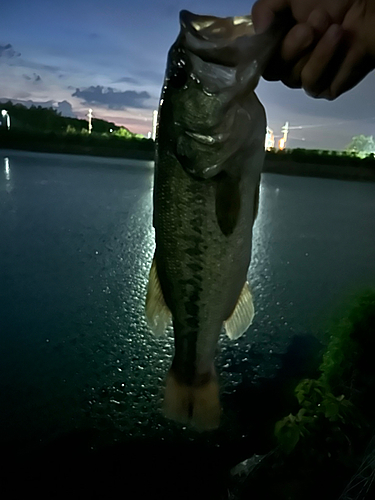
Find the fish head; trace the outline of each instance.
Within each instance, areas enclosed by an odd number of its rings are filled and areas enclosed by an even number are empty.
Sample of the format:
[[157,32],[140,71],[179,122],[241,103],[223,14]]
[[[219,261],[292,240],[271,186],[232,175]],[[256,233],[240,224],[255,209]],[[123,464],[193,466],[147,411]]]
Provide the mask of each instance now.
[[209,178],[220,172],[228,158],[239,152],[243,144],[250,143],[253,135],[260,133],[259,141],[264,143],[265,127],[264,111],[254,92],[266,62],[267,49],[269,49],[264,36],[255,34],[251,16],[220,18],[209,16],[199,16],[183,10],[180,14],[180,34],[169,51],[166,75],[159,114],[160,122],[168,123],[168,135],[170,143],[175,147],[174,153],[184,168],[193,175],[204,178]]

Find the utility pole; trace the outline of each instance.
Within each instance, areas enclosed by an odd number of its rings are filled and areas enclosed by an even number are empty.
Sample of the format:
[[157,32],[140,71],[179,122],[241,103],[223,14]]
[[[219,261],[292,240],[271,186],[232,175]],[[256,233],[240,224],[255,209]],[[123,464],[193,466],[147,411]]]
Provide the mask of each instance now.
[[88,115],[88,129],[90,135],[92,131],[92,114],[93,110],[90,108],[87,117]]

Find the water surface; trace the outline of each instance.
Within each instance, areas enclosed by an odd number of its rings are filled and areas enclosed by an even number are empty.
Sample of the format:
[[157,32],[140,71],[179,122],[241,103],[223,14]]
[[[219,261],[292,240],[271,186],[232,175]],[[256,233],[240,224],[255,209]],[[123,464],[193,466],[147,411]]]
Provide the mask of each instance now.
[[[101,442],[107,443],[129,439],[161,439],[200,440],[200,436],[163,418],[159,411],[162,382],[172,359],[172,338],[154,339],[147,327],[143,312],[148,272],[154,249],[152,218],[153,163],[140,161],[31,153],[0,150],[0,441],[30,449],[76,430],[95,429]],[[246,399],[259,381],[272,379],[280,368],[302,370],[307,351],[321,340],[326,320],[343,299],[375,282],[375,184],[264,174],[262,178],[260,208],[254,231],[253,258],[249,275],[255,298],[256,317],[247,334],[234,343],[222,336],[217,362],[223,388],[224,419],[222,429],[208,438],[218,445],[228,439],[246,439],[253,431],[245,425],[260,409]],[[293,355],[284,358],[291,348]]]

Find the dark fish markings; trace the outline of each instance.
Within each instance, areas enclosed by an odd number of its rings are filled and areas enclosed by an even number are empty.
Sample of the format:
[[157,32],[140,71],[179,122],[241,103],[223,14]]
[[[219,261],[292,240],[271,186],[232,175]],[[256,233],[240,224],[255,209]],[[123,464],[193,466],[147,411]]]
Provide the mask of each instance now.
[[239,217],[241,205],[239,182],[236,178],[230,177],[227,173],[223,172],[217,176],[216,195],[216,215],[218,224],[222,232],[226,236],[230,236],[233,232],[237,224]]

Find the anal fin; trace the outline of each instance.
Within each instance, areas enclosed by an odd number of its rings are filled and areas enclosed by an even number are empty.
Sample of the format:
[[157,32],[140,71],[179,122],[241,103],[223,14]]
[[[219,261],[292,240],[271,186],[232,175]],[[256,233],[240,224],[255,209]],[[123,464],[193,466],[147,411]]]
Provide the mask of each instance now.
[[154,257],[150,271],[149,278],[145,310],[146,318],[151,329],[156,336],[160,336],[164,334],[171,320],[171,313],[165,302],[161,288],[157,272],[155,257]]
[[245,282],[244,286],[241,292],[234,310],[230,317],[224,322],[224,327],[229,338],[235,340],[245,333],[251,324],[254,316],[254,308],[252,296],[248,282]]

